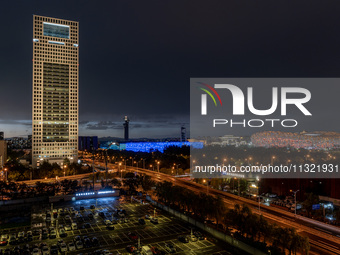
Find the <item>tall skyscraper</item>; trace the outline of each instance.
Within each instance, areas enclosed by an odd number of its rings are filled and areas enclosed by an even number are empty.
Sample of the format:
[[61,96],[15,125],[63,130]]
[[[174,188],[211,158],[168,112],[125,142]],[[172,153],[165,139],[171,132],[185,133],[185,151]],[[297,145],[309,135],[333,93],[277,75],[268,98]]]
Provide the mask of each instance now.
[[78,77],[78,58],[79,54],[78,41],[79,36],[78,31],[78,22],[34,15],[33,18],[33,94],[32,117],[32,161],[33,167],[37,167],[42,162],[46,160],[52,163],[62,163],[66,157],[72,162],[77,161],[78,155]]
[[7,160],[7,141],[3,140],[0,140],[0,168],[4,168],[3,167]]

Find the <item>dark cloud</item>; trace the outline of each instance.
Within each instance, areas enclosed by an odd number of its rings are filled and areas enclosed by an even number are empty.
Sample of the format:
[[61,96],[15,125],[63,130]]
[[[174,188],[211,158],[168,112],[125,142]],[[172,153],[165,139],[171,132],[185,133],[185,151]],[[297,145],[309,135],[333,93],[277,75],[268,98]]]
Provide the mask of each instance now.
[[[31,120],[32,90],[32,14],[37,14],[79,21],[80,26],[79,43],[80,47],[79,118],[81,126],[80,135],[97,134],[106,136],[122,128],[123,116],[128,115],[131,119],[131,125],[136,131],[135,136],[155,135],[166,136],[176,133],[180,125],[189,123],[189,77],[338,77],[340,72],[338,61],[340,57],[339,45],[340,41],[338,12],[340,5],[339,1],[318,1],[314,0],[290,1],[239,1],[201,0],[191,1],[183,0],[161,1],[152,0],[146,1],[101,1],[99,5],[90,0],[74,1],[45,1],[41,0],[29,1],[4,1],[1,6],[0,17],[1,31],[6,39],[0,40],[1,57],[0,70],[0,92],[2,96],[0,102],[0,117],[4,120]],[[148,134],[146,128],[153,129]]]
[[119,123],[117,123],[109,121],[101,121],[97,123],[90,123],[86,124],[86,129],[93,130],[100,130],[117,129],[121,129],[122,125]]

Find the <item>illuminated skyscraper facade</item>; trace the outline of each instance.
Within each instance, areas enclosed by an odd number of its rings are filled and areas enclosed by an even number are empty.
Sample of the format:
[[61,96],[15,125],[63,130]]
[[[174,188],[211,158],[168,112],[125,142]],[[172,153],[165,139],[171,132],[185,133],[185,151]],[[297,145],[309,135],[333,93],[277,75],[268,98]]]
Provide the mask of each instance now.
[[33,94],[32,117],[32,161],[33,167],[37,167],[45,160],[51,163],[62,163],[66,157],[72,162],[76,162],[78,157],[78,85],[79,52],[78,43],[78,22],[53,18],[34,15],[33,18]]

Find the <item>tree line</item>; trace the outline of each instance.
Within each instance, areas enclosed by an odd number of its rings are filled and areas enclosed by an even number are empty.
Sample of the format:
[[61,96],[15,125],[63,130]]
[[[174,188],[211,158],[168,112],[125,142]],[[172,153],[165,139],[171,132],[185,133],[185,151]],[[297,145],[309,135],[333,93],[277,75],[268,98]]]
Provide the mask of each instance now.
[[231,234],[233,228],[237,230],[234,237],[250,244],[266,252],[270,250],[272,254],[284,254],[284,250],[288,250],[290,254],[296,254],[299,250],[303,254],[308,254],[309,248],[309,238],[298,235],[294,228],[284,228],[274,224],[270,224],[262,215],[257,215],[246,205],[235,204],[234,209],[227,209],[223,200],[220,196],[213,196],[206,193],[196,193],[183,187],[178,186],[174,186],[169,182],[162,182],[157,184],[156,189],[156,195],[161,202],[173,208],[178,209],[196,219],[207,222],[215,221],[218,228],[222,223],[226,233]]

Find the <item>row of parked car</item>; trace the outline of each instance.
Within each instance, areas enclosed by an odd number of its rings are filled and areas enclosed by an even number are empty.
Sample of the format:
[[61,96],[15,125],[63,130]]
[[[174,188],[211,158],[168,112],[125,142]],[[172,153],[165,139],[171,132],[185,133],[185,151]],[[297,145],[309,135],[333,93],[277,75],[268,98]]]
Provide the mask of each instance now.
[[23,231],[21,231],[16,234],[17,233],[6,234],[2,234],[0,240],[0,245],[2,246],[6,246],[7,244],[14,245],[32,241],[33,239],[33,235],[32,231],[27,231],[26,233]]
[[56,244],[49,245],[43,242],[39,244],[35,244],[31,246],[28,243],[23,246],[18,245],[13,248],[12,249],[8,248],[4,250],[0,250],[0,255],[31,255],[29,254],[36,255],[57,255],[58,252],[63,253],[70,251],[81,250],[79,249],[97,247],[101,244],[96,237],[90,238],[86,236],[76,236],[72,241],[66,244],[63,239],[59,239]]
[[276,200],[271,202],[271,204],[283,207],[287,207],[285,208],[292,210],[290,211],[295,211],[295,206],[296,208],[296,210],[300,210],[302,207],[301,203],[296,205],[294,201],[295,200],[288,199],[284,199],[286,200]]

